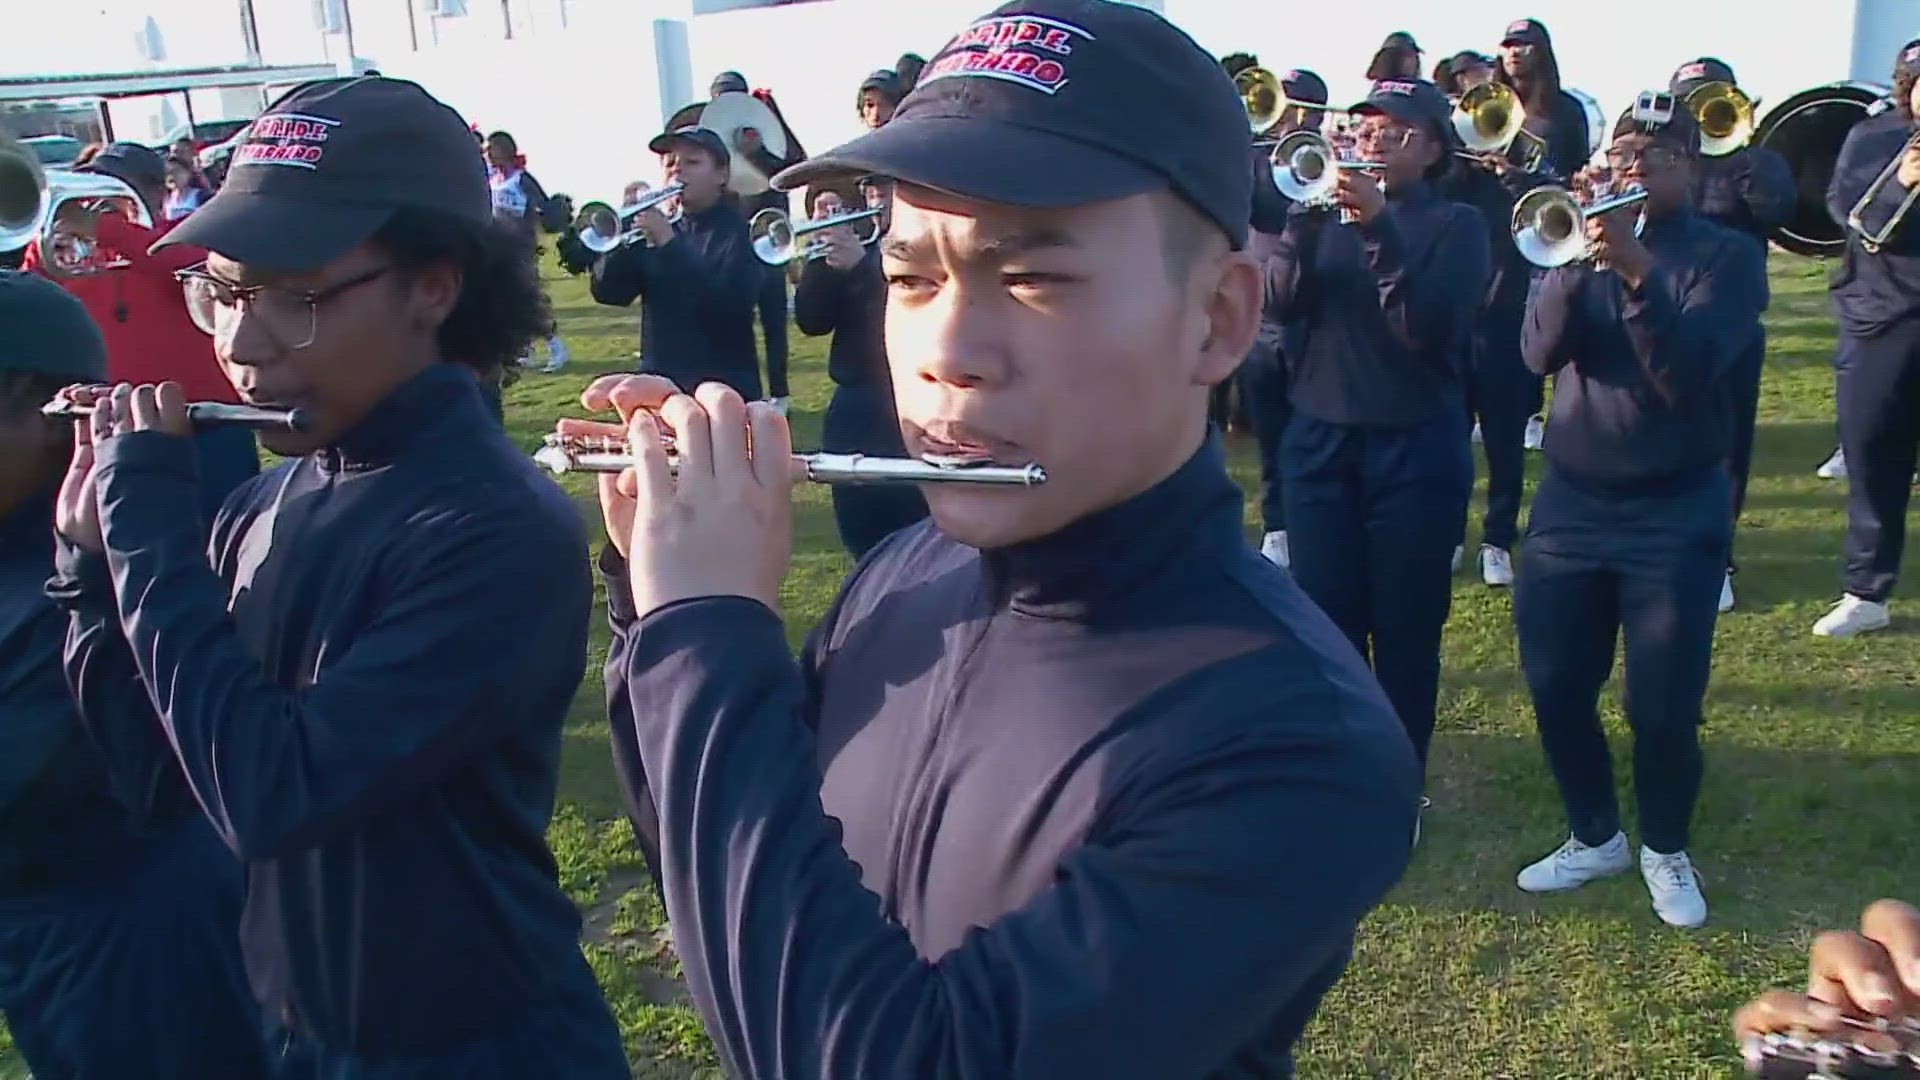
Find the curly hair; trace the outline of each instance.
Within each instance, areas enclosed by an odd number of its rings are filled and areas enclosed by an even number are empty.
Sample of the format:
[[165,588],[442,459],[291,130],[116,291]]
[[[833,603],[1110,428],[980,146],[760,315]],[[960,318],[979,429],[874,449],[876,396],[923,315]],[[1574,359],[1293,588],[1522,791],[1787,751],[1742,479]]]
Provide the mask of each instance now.
[[1914,116],[1911,104],[1912,94],[1916,81],[1920,81],[1920,71],[1906,71],[1896,70],[1893,76],[1892,101],[1894,107],[1902,117],[1911,120]]
[[453,310],[437,330],[442,359],[473,368],[481,378],[511,385],[517,374],[517,362],[533,342],[555,331],[550,305],[540,283],[536,263],[527,257],[524,239],[500,223],[479,227],[465,220],[434,211],[409,209],[398,212],[373,236],[373,242],[386,251],[399,269],[408,271],[451,262],[462,274],[461,292]]
[[1256,55],[1248,52],[1235,52],[1222,57],[1220,61],[1221,66],[1229,77],[1235,77],[1243,70],[1259,66],[1259,61]]

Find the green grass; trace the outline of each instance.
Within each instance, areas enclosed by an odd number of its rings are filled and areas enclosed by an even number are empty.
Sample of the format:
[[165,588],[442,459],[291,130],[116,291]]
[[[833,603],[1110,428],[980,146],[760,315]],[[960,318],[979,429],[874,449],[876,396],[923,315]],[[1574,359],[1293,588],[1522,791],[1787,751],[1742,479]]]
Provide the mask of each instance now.
[[[1726,1031],[1731,1010],[1763,987],[1799,979],[1810,932],[1852,922],[1866,902],[1883,895],[1920,896],[1920,847],[1910,841],[1920,810],[1920,660],[1912,621],[1854,643],[1814,640],[1807,629],[1837,595],[1844,487],[1811,474],[1833,445],[1830,365],[1833,337],[1819,265],[1775,255],[1771,345],[1752,493],[1740,533],[1740,609],[1721,620],[1707,714],[1708,774],[1694,841],[1713,915],[1704,931],[1674,932],[1655,920],[1636,874],[1565,896],[1534,900],[1513,888],[1513,872],[1563,838],[1558,801],[1534,739],[1531,709],[1519,677],[1509,598],[1465,570],[1456,581],[1431,782],[1435,806],[1408,877],[1364,927],[1352,968],[1326,1002],[1301,1048],[1305,1077],[1684,1077],[1733,1075],[1738,1059]],[[551,835],[566,887],[588,914],[587,947],[621,1023],[638,1075],[649,1080],[712,1075],[713,1056],[656,934],[662,918],[619,813],[598,679],[606,638],[596,617],[593,652],[569,721],[562,808]],[[593,306],[580,281],[555,276],[552,292],[577,362],[561,375],[528,374],[508,392],[512,435],[531,449],[591,376],[632,364],[634,315]],[[824,490],[800,492],[795,565],[784,591],[794,642],[824,610],[849,563],[836,541]],[[824,342],[794,335],[796,444],[815,445],[825,397]],[[1234,471],[1251,492],[1255,477],[1249,438],[1232,439]],[[1616,695],[1605,706],[1624,766],[1625,739]],[[567,478],[583,512],[597,517],[587,484]]]

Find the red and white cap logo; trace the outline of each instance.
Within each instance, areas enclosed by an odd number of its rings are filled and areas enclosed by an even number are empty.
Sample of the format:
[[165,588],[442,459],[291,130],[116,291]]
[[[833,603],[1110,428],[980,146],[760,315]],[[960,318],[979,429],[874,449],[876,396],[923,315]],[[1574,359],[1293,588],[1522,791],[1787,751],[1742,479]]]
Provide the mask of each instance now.
[[937,79],[970,77],[995,79],[1014,83],[1052,95],[1067,85],[1075,47],[1095,40],[1094,35],[1082,28],[1060,20],[1033,15],[993,16],[976,21],[950,42],[922,73],[918,84],[923,86]]
[[342,121],[309,114],[285,112],[266,114],[253,121],[243,144],[237,148],[232,165],[236,168],[253,165],[277,165],[313,170],[322,159],[330,134]]

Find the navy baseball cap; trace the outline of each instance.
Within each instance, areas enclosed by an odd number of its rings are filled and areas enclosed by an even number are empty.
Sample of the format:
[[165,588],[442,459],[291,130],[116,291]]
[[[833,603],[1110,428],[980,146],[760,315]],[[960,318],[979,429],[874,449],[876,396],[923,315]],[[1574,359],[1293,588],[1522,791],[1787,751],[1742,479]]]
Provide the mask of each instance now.
[[1544,24],[1535,19],[1528,18],[1516,21],[1508,25],[1501,39],[1501,44],[1526,44],[1544,48],[1551,48],[1551,38]]
[[177,244],[197,245],[237,261],[298,272],[323,266],[369,238],[400,209],[440,212],[484,229],[493,221],[485,162],[475,151],[469,122],[412,81],[366,76],[310,82],[284,95],[252,123],[234,151],[225,184],[215,196],[154,245],[154,250]]
[[656,136],[648,144],[649,151],[658,154],[663,154],[683,144],[697,146],[716,156],[719,166],[724,169],[730,165],[730,152],[719,134],[709,129],[690,125],[680,127]]
[[1357,115],[1383,114],[1407,124],[1425,126],[1440,145],[1451,148],[1453,140],[1450,102],[1435,84],[1422,80],[1383,80],[1374,83],[1367,97],[1349,111]]
[[1424,52],[1410,34],[1404,31],[1396,31],[1387,35],[1378,51],[1384,51],[1390,49],[1404,49],[1419,53]]
[[1015,0],[972,22],[934,56],[887,126],[779,173],[772,184],[781,191],[848,175],[876,173],[969,199],[1027,208],[1066,208],[1170,188],[1219,226],[1237,249],[1245,244],[1253,178],[1245,163],[1250,136],[1242,100],[1216,59],[1156,12],[1107,0]]
[[1718,58],[1704,57],[1678,67],[1672,76],[1669,85],[1670,91],[1683,97],[1707,83],[1722,82],[1732,85],[1737,85],[1733,69]]
[[749,92],[749,85],[744,75],[736,71],[724,71],[713,79],[710,88],[711,93],[716,94],[727,92]]
[[1294,69],[1287,72],[1281,79],[1284,92],[1289,101],[1305,102],[1325,105],[1328,101],[1328,89],[1322,78],[1314,72],[1304,69]]
[[880,90],[897,97],[900,92],[898,87],[899,77],[897,73],[891,69],[878,69],[868,75],[859,86],[860,91],[871,89]]
[[0,271],[0,372],[42,375],[82,382],[100,382],[107,377],[107,351],[103,335],[81,301],[50,280],[30,273]]
[[166,178],[165,164],[161,156],[155,151],[143,145],[117,141],[106,146],[85,165],[74,171],[104,174],[119,180],[137,189],[163,186]]
[[1638,97],[1634,105],[1621,114],[1613,128],[1612,139],[1635,133],[1648,135],[1654,142],[1667,145],[1690,154],[1699,152],[1700,134],[1696,117],[1673,92],[1644,91]]
[[1920,38],[1903,45],[1896,57],[1894,72],[1895,78],[1920,74]]

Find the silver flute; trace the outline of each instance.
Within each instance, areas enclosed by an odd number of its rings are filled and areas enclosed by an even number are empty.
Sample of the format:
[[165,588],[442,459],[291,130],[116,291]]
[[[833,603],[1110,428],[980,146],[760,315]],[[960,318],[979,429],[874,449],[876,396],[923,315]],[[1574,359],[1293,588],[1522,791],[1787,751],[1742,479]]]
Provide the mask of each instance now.
[[[982,463],[866,456],[862,454],[812,453],[793,455],[805,467],[806,479],[814,483],[857,485],[903,483],[964,483],[1013,486],[1034,486],[1046,482],[1046,473],[1040,465],[1004,466]],[[534,454],[535,461],[557,474],[570,472],[617,473],[637,464],[624,438],[599,436],[589,437],[548,434],[541,449]],[[669,465],[677,468],[677,458],[669,456]]]
[[[216,402],[193,402],[186,405],[187,418],[195,427],[237,426],[260,430],[304,431],[308,426],[308,417],[301,409],[276,409]],[[93,404],[83,404],[61,396],[42,406],[41,411],[44,416],[79,420],[90,417],[94,411]]]

